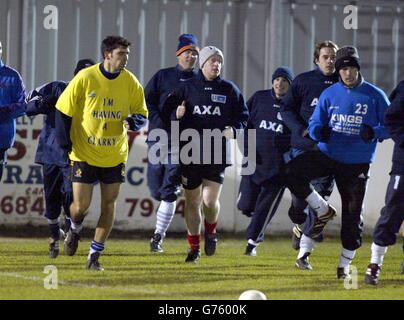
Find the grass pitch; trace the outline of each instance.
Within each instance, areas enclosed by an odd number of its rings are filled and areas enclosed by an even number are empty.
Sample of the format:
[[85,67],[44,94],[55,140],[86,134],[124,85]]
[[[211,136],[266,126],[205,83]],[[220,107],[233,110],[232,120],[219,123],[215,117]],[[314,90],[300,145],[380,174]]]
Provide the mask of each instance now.
[[[364,273],[370,257],[370,240],[368,239],[358,251],[353,264],[357,269],[357,289],[345,289],[343,281],[336,280],[336,270],[340,249],[339,239],[328,239],[316,248],[311,257],[314,271],[301,271],[294,267],[296,252],[291,247],[290,239],[268,238],[258,249],[258,257],[244,257],[245,239],[221,238],[216,256],[208,257],[204,255],[197,264],[185,264],[187,243],[185,239],[167,239],[164,244],[165,253],[161,254],[150,254],[148,240],[118,240],[112,239],[107,242],[106,253],[99,259],[106,271],[98,272],[86,270],[85,264],[91,239],[83,239],[75,257],[64,256],[62,247],[60,256],[55,260],[47,257],[47,240],[27,238],[0,238],[0,299],[112,299],[197,300],[237,299],[240,293],[248,289],[256,289],[265,293],[269,299],[404,299],[404,275],[400,275],[400,264],[403,258],[401,243],[390,248],[385,259],[380,284],[376,287],[364,285]],[[44,288],[44,268],[49,265],[56,266],[58,273],[58,290],[48,290]]]

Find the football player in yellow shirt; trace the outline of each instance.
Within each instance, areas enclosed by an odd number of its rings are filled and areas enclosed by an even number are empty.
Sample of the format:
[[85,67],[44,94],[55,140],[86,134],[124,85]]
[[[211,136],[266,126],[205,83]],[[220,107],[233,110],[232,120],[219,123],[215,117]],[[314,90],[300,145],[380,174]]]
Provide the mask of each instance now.
[[148,113],[144,97],[143,88],[135,76],[125,68],[128,61],[130,42],[123,37],[115,36],[109,36],[102,41],[101,49],[104,61],[79,72],[69,84],[57,102],[57,136],[62,146],[69,150],[69,157],[71,161],[71,174],[73,186],[73,202],[70,208],[72,224],[65,241],[65,254],[74,255],[77,249],[83,222],[91,203],[94,183],[100,182],[101,194],[101,212],[95,233],[94,239],[91,244],[87,262],[87,268],[100,271],[104,269],[100,265],[98,259],[104,249],[104,244],[112,228],[114,219],[116,202],[119,192],[121,183],[125,181],[125,165],[128,155],[128,149],[127,130],[138,130],[145,125]]

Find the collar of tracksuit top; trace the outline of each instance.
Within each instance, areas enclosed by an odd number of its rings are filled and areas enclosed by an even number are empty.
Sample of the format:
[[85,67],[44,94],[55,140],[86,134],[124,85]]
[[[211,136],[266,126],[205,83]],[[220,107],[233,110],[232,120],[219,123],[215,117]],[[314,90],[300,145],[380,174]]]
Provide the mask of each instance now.
[[203,74],[202,70],[200,69],[198,73],[196,78],[199,80],[201,80],[205,82],[210,83],[221,82],[221,80],[220,76],[219,76],[214,79],[209,81],[210,80],[206,80],[205,76]]
[[[185,76],[184,80],[185,79],[187,80],[191,78],[192,78],[192,74],[194,73],[194,69],[188,70],[184,70],[178,63],[175,68],[176,70],[180,76]],[[182,77],[180,80],[181,81]]]
[[344,87],[347,89],[351,90],[359,87],[363,84],[364,80],[364,79],[361,73],[359,71],[358,80],[358,81],[356,85],[352,87],[346,86],[344,82],[342,81],[341,77],[339,77],[339,81],[343,86]]
[[0,59],[0,67],[1,69],[4,65],[3,61]]
[[277,98],[275,92],[273,88],[271,90],[271,95],[274,100],[276,103],[280,103],[282,99],[283,98]]

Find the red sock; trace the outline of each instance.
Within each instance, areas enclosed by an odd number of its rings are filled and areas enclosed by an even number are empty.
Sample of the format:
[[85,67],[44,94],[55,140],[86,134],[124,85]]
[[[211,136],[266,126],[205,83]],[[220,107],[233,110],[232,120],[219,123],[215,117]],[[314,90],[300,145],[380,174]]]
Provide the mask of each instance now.
[[204,221],[205,229],[205,234],[212,234],[216,233],[216,230],[217,222],[216,222],[212,224],[208,223],[205,219]]
[[199,250],[200,246],[200,234],[196,235],[193,235],[187,234],[187,239],[191,249],[194,250]]

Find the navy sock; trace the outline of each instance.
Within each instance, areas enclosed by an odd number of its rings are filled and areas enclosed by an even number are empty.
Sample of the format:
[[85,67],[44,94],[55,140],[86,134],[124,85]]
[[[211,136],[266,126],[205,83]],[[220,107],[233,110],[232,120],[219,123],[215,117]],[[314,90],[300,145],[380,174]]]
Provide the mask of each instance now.
[[48,227],[49,225],[49,230],[52,238],[56,240],[59,240],[60,238],[60,232],[59,225],[58,223],[56,224],[49,224]]
[[66,233],[70,230],[71,226],[71,222],[70,218],[66,217],[64,219],[64,228],[63,228]]

